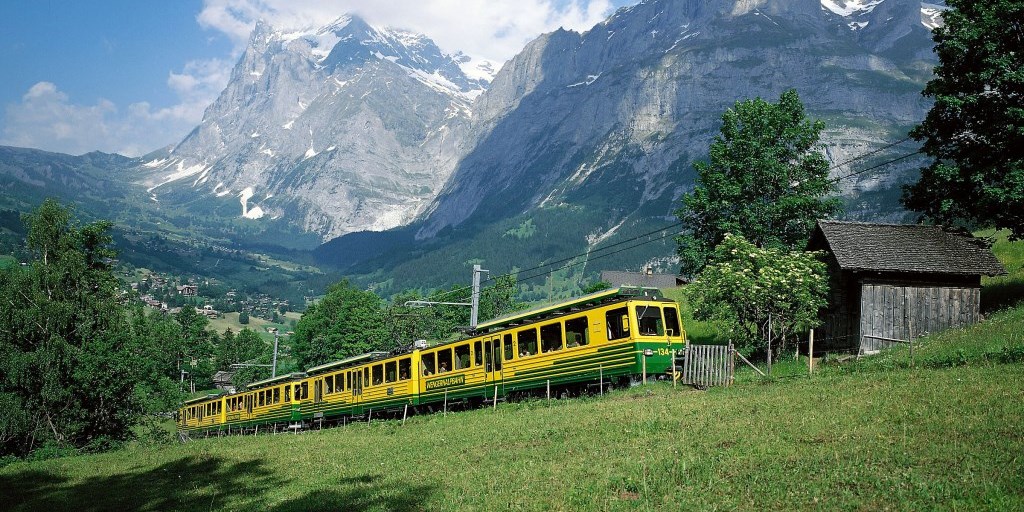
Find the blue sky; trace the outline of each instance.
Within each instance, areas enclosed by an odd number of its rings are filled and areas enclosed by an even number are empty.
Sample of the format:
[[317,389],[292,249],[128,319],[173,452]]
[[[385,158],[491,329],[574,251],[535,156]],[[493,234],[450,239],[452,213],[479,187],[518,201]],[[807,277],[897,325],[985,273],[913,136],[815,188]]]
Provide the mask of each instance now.
[[420,31],[435,39],[445,51],[461,50],[475,57],[501,61],[511,57],[529,38],[561,26],[583,31],[618,7],[636,0],[392,0],[388,2],[365,0],[184,0],[162,1],[117,0],[91,1],[60,0],[0,1],[0,69],[4,70],[0,86],[0,143],[77,154],[95,150],[138,155],[178,141],[201,120],[202,111],[222,89],[256,19],[263,19],[279,27],[316,26],[353,10],[373,23]]

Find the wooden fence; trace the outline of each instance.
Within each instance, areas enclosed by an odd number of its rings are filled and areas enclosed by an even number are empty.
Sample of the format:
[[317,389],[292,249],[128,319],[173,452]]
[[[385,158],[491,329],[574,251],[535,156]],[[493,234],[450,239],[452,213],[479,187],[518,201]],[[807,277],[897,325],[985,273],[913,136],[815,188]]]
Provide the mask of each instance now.
[[715,386],[728,386],[732,384],[734,379],[734,350],[732,345],[698,345],[688,344],[682,357],[682,374],[680,378],[682,383],[704,388]]

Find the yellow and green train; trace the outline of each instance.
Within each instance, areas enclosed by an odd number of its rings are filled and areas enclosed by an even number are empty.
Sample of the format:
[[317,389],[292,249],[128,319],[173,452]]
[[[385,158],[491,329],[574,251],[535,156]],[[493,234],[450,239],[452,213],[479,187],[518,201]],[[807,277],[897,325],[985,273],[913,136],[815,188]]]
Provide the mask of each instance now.
[[279,426],[298,428],[317,422],[335,422],[344,418],[383,415],[402,410],[429,411],[453,404],[474,403],[534,393],[577,391],[591,386],[623,385],[647,376],[671,376],[676,353],[684,348],[685,334],[676,302],[663,298],[657,289],[624,287],[600,292],[479,324],[472,337],[395,354],[374,352],[250,384],[246,391],[198,398],[185,402],[177,414],[177,426],[183,434],[244,431]]

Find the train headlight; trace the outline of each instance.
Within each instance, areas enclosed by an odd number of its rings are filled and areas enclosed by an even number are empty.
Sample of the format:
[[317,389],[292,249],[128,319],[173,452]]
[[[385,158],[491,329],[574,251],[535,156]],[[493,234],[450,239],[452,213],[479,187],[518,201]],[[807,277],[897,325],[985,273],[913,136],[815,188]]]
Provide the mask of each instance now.
[[653,349],[648,348],[643,351],[643,355],[646,357],[649,357],[653,355]]

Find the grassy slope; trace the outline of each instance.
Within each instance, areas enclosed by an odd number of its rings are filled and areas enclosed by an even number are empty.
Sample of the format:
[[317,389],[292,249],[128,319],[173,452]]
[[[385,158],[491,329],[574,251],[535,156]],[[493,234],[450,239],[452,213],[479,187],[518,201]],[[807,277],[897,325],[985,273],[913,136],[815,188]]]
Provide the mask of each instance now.
[[307,434],[213,439],[157,449],[145,448],[35,463],[17,463],[0,471],[0,491],[15,510],[94,509],[260,509],[283,510],[549,509],[622,510],[695,507],[706,509],[859,508],[1024,508],[1024,366],[993,365],[950,369],[830,374],[778,384],[751,384],[701,393],[662,385],[625,391],[600,399],[503,404],[497,409],[413,418],[404,428],[396,422],[378,422]]
[[[685,508],[739,510],[788,509],[1024,509],[1024,333],[1023,305],[994,312],[984,324],[931,336],[917,345],[913,370],[904,348],[842,366],[822,366],[812,379],[803,374],[804,362],[778,364],[775,374],[789,375],[768,382],[742,371],[735,387],[701,392],[659,385],[616,392],[603,398],[501,404],[497,409],[414,417],[403,427],[395,420],[296,435],[222,438],[166,447],[135,447],[117,452],[47,461],[16,463],[0,469],[0,497],[15,510],[93,509],[249,509],[292,510],[547,509],[642,510]],[[1001,241],[995,249],[1012,274],[994,282],[1013,292],[1024,285],[1024,248]],[[691,339],[714,335],[710,327],[690,324]]]

